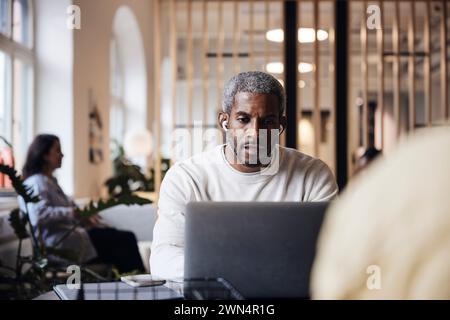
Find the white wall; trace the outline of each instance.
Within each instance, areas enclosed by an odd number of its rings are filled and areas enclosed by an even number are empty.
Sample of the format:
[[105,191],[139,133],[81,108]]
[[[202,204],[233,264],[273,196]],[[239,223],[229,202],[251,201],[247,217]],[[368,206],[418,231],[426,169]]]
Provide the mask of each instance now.
[[132,10],[127,6],[121,6],[117,11],[114,17],[113,26],[113,32],[117,47],[119,62],[123,78],[123,98],[125,106],[128,111],[126,114],[125,132],[132,129],[146,129],[147,87],[147,77],[144,45],[142,37],[136,17]]
[[65,156],[63,166],[57,174],[59,182],[68,194],[73,194],[74,188],[73,184],[74,168],[74,112],[72,83],[73,49],[73,32],[66,27],[66,8],[73,2],[69,0],[35,0],[36,56],[36,96],[35,123],[36,133],[53,133],[60,137]]
[[[143,40],[145,53],[145,65],[142,66],[147,74],[147,84],[145,88],[141,88],[149,98],[145,106],[146,111],[145,120],[147,127],[151,130],[153,120],[152,91],[153,76],[152,71],[153,58],[152,53],[152,31],[153,21],[152,12],[153,2],[146,0],[36,0],[36,54],[37,58],[36,87],[36,113],[35,133],[53,133],[60,136],[65,156],[63,166],[57,174],[59,180],[65,192],[76,197],[94,197],[102,195],[102,185],[112,172],[109,156],[109,117],[110,95],[110,45],[114,17],[118,8],[127,4],[136,16]],[[94,98],[97,102],[103,123],[103,163],[96,165],[89,163],[88,119],[89,105],[89,90],[92,90]],[[66,27],[67,7],[73,3],[81,8],[81,29],[72,31]]]
[[[73,67],[74,127],[74,147],[76,151],[74,155],[74,194],[78,197],[90,197],[101,196],[103,182],[111,175],[111,166],[109,158],[109,128],[108,123],[109,117],[110,95],[110,42],[112,34],[113,20],[117,9],[122,5],[128,5],[136,16],[144,43],[147,77],[147,89],[148,97],[152,97],[152,57],[151,53],[152,45],[152,1],[142,0],[75,0],[73,3],[81,7],[81,30],[74,31],[74,63]],[[102,164],[96,165],[89,163],[88,150],[88,93],[91,88],[98,105],[104,125],[103,130],[103,148],[104,158]],[[151,130],[152,108],[148,107],[153,101],[149,99],[147,107],[147,125]]]

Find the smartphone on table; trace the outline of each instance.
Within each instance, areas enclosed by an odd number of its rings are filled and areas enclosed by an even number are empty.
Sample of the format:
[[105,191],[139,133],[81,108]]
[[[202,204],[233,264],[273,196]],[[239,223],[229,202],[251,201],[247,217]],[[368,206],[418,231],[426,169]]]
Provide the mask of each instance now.
[[123,276],[121,277],[121,281],[131,286],[136,287],[143,287],[158,286],[166,284],[166,280],[153,276],[149,274],[142,274],[140,275],[135,275]]

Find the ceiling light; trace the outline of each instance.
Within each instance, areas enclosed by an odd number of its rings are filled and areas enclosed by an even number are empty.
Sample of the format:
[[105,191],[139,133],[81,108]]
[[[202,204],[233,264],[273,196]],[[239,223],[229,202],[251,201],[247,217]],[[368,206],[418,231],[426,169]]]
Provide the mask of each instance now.
[[284,70],[284,66],[282,62],[271,62],[266,65],[266,71],[270,73],[276,74],[280,74],[283,73]]
[[312,71],[313,71],[314,67],[313,64],[302,62],[300,62],[298,66],[298,71],[301,73],[308,73]]
[[284,38],[284,31],[281,29],[273,29],[266,32],[266,39],[273,42],[279,42],[277,43],[283,42]]
[[[315,35],[314,28],[299,28],[298,33],[298,41],[301,43],[311,43],[315,41]],[[284,41],[284,33],[283,29],[273,29],[266,32],[266,39],[270,41],[280,43]],[[325,41],[328,37],[328,32],[324,30],[319,29],[317,33],[317,37],[319,41]]]
[[303,89],[304,87],[305,89],[306,84],[307,83],[303,80],[300,80],[298,83],[299,88]]
[[[300,28],[298,34],[298,41],[301,43],[311,43],[315,41],[315,29],[311,28]],[[328,38],[328,34],[326,31],[319,29],[317,33],[317,38],[319,41],[323,41],[327,39]]]
[[[282,62],[271,62],[267,64],[266,65],[266,70],[268,73],[277,74],[282,74],[284,71],[284,66]],[[308,73],[314,70],[314,68],[313,64],[302,62],[300,62],[298,66],[298,71],[301,73]]]

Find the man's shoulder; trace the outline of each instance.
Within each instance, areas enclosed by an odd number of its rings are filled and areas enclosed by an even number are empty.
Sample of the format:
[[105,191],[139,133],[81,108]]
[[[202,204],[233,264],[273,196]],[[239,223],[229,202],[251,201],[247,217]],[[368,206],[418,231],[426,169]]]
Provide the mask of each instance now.
[[191,175],[189,176],[200,174],[205,171],[209,168],[217,164],[220,160],[220,154],[222,145],[214,147],[185,159],[179,160],[169,169],[168,174],[173,175]]
[[280,146],[280,149],[283,154],[283,159],[289,163],[289,164],[302,167],[302,168],[311,167],[315,168],[327,166],[321,159],[312,156],[293,148],[284,147]]
[[285,148],[286,160],[286,165],[293,173],[303,178],[304,182],[305,193],[303,197],[304,201],[328,201],[332,199],[337,195],[338,187],[331,169],[325,162],[320,159],[311,156],[294,149],[289,148]]

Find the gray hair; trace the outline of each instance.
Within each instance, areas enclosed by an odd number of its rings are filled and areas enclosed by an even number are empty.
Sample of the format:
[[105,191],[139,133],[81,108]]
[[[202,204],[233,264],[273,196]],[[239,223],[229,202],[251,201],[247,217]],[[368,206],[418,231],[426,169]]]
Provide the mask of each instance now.
[[278,98],[280,106],[280,114],[281,116],[284,112],[286,104],[286,99],[284,89],[280,82],[270,74],[258,71],[241,72],[230,79],[227,83],[224,89],[222,107],[224,112],[230,114],[237,93],[242,92],[261,94],[273,94]]

